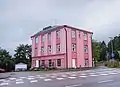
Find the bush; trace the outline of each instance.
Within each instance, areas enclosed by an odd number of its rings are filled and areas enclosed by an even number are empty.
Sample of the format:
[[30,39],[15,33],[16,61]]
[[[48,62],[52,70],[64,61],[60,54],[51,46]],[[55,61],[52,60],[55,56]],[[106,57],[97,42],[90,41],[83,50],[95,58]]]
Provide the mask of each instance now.
[[120,68],[120,64],[119,61],[113,60],[115,61],[110,61],[106,62],[105,66],[112,68]]

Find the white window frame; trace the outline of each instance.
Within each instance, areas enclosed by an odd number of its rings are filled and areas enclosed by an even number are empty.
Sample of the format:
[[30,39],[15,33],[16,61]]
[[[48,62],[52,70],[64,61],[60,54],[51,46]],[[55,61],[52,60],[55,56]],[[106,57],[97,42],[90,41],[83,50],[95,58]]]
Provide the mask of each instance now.
[[57,44],[56,47],[57,48],[57,52],[60,52],[60,44]]
[[56,31],[56,37],[59,38],[60,38],[60,30]]
[[74,43],[72,43],[72,52],[75,52],[76,50],[76,44]]
[[35,37],[35,42],[37,45],[39,38],[38,37]]
[[84,52],[87,53],[88,53],[88,46],[86,44],[84,47]]
[[71,31],[72,38],[75,38],[76,36],[76,31],[74,30]]
[[87,33],[84,33],[84,40],[87,40]]
[[48,33],[48,41],[51,41],[51,33]]
[[45,36],[43,36],[45,35],[41,36],[41,42],[45,42]]
[[48,48],[48,53],[51,53],[52,49],[51,50],[51,45],[49,45]]

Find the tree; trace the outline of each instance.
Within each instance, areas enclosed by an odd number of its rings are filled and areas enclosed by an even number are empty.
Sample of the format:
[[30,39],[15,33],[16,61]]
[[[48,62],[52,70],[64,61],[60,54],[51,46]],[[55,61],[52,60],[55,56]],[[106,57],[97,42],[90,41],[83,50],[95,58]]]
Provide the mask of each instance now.
[[103,40],[100,46],[101,51],[100,54],[100,61],[106,61],[107,60],[106,55],[107,55],[106,52],[107,54],[107,49],[106,45],[104,41]]
[[100,42],[95,41],[97,40],[92,40],[92,45],[93,53],[93,57],[96,62],[99,61],[100,61],[100,53],[101,51],[100,46]]
[[14,53],[15,60],[15,64],[20,63],[20,62],[24,63],[28,65],[28,68],[30,68],[31,62],[31,45],[25,44],[27,45],[21,44],[15,49],[15,55]]
[[13,66],[12,56],[11,56],[7,50],[3,49],[0,48],[0,68],[2,68],[6,70],[7,71],[11,71]]

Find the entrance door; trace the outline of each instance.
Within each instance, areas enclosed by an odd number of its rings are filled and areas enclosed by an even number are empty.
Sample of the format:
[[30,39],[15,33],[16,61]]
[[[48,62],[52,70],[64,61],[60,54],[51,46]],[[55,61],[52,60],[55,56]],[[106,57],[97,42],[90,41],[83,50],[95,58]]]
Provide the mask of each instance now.
[[36,60],[36,63],[35,67],[39,67],[39,60]]
[[72,68],[76,68],[76,63],[75,59],[72,59]]

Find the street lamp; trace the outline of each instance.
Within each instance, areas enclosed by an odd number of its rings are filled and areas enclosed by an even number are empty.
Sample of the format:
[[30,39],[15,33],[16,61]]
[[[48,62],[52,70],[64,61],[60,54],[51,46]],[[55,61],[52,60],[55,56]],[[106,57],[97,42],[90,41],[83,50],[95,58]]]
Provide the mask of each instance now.
[[114,58],[113,47],[113,40],[112,42],[113,38],[114,37],[109,37],[111,41],[111,45],[112,55],[111,53],[112,58]]

